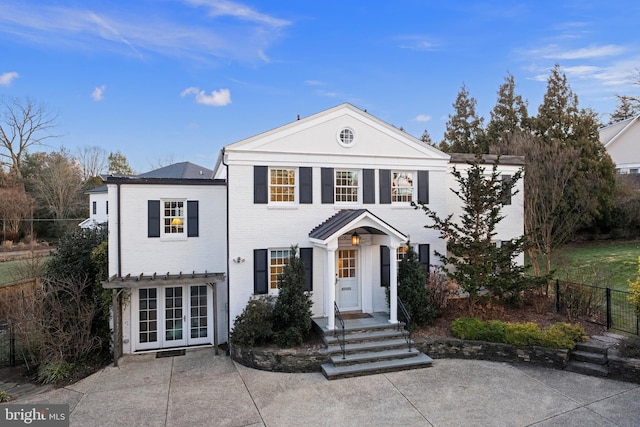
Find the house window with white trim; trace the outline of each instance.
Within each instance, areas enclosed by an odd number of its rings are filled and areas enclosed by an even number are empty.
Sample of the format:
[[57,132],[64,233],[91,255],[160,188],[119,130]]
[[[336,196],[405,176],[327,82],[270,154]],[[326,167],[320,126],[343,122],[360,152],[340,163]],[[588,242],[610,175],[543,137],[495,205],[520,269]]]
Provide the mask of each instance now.
[[396,251],[396,260],[398,267],[400,263],[404,258],[408,250],[408,245],[401,245],[403,246],[399,246]]
[[270,251],[269,266],[269,288],[273,290],[277,289],[278,279],[279,275],[282,273],[285,266],[288,262],[290,255],[290,249],[275,249]]
[[181,200],[165,200],[163,203],[163,230],[165,235],[179,235],[184,234],[185,218],[185,208],[184,206],[185,202]]
[[411,203],[414,198],[414,175],[412,172],[404,171],[393,171],[391,177],[391,203]]
[[270,171],[270,181],[269,186],[270,198],[270,202],[277,202],[294,203],[295,201],[296,185],[296,170],[289,168],[272,168]]
[[359,191],[359,180],[358,171],[340,170],[335,170],[335,203],[358,203],[359,199],[358,195]]

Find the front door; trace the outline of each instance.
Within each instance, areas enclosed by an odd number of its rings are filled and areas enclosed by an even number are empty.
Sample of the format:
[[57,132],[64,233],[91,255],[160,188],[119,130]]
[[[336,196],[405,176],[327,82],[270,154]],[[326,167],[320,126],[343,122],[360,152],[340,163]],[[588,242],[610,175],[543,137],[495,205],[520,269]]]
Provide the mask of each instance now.
[[360,309],[360,298],[358,273],[358,251],[355,249],[337,249],[337,264],[336,268],[338,277],[336,295],[339,309],[343,311]]
[[134,324],[138,328],[134,331],[135,341],[135,350],[141,350],[178,347],[190,345],[213,343],[213,320],[210,288],[206,285],[182,285],[150,288],[141,288],[134,291],[132,301],[134,309]]

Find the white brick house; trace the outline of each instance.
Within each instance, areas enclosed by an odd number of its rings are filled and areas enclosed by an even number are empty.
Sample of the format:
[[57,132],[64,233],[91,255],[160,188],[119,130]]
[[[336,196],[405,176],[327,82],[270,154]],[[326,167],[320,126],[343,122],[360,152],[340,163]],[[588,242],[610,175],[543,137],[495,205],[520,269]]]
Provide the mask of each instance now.
[[[167,280],[184,280],[184,274],[194,272],[183,292],[208,281],[199,275],[206,271],[215,273],[218,300],[215,320],[221,342],[225,340],[235,318],[254,294],[277,294],[276,278],[288,256],[290,247],[296,244],[307,269],[306,288],[312,291],[313,316],[327,317],[329,328],[334,326],[334,303],[343,311],[388,312],[390,322],[397,322],[396,260],[403,254],[407,240],[414,246],[425,269],[439,262],[432,253],[446,251],[446,244],[436,231],[424,227],[428,220],[422,211],[411,207],[411,201],[425,202],[442,217],[456,210],[458,202],[449,189],[455,185],[450,169],[465,163],[452,163],[450,156],[367,113],[349,104],[338,106],[224,147],[211,176],[205,179],[134,178],[107,178],[110,206],[119,206],[120,211],[110,213],[109,222],[111,281],[105,286],[117,289],[130,282],[133,295],[122,311],[122,335],[124,353],[148,349],[191,345],[190,341],[163,340],[144,343],[143,309],[148,292],[140,292],[155,283],[148,278],[155,272],[167,274]],[[186,228],[191,223],[189,201],[198,201],[199,236],[176,239],[164,232],[158,237],[149,237],[150,202],[164,204],[178,200],[184,201]],[[522,192],[513,196],[496,239],[503,240],[521,236],[523,229]],[[513,175],[522,165],[522,158],[510,158],[500,166],[502,174]],[[158,317],[170,318],[159,312],[170,310],[166,302],[174,297],[156,292]],[[157,327],[160,336],[172,338],[166,323]],[[161,213],[159,221],[170,226],[171,217]],[[390,288],[391,304],[387,305],[384,290]],[[183,324],[189,325],[191,319],[183,316]],[[174,278],[181,270],[183,279]],[[132,278],[142,273],[140,281]]]

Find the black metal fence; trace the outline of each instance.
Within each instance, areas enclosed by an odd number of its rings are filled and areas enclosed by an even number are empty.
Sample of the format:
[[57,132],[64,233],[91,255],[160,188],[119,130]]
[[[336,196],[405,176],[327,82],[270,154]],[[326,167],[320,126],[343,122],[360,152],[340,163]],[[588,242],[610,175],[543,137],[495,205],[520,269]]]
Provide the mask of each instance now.
[[15,366],[16,362],[16,355],[15,336],[13,328],[11,324],[7,322],[0,322],[0,367],[9,366]]
[[634,305],[630,300],[631,293],[606,287],[600,287],[560,280],[555,280],[554,309],[557,313],[564,309],[570,320],[580,317],[614,330],[640,335],[640,320],[638,316],[640,308]]

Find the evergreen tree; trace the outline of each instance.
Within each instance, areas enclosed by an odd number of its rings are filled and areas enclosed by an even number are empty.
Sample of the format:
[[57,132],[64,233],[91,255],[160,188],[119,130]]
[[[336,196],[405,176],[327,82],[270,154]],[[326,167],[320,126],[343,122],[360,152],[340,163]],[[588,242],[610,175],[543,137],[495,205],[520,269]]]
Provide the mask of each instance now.
[[454,168],[453,173],[459,187],[451,190],[462,202],[462,213],[459,219],[454,219],[454,213],[442,218],[425,204],[416,205],[423,209],[433,223],[424,227],[438,230],[442,238],[447,241],[447,254],[435,252],[447,269],[447,275],[456,281],[463,290],[469,293],[471,305],[477,298],[480,290],[485,289],[498,296],[516,296],[517,292],[525,288],[527,284],[522,275],[523,267],[516,265],[514,260],[525,248],[526,237],[522,236],[508,241],[502,241],[500,245],[494,243],[495,229],[505,216],[501,212],[504,201],[516,193],[513,189],[516,183],[521,179],[522,171],[516,172],[510,181],[504,181],[498,171],[499,157],[495,161],[490,173],[486,175],[481,154],[476,154],[475,159],[465,173]]
[[420,140],[426,144],[431,145],[433,146],[434,144],[427,129],[425,129],[420,139]]
[[589,195],[592,206],[585,213],[581,226],[591,226],[596,220],[609,218],[612,207],[612,200],[615,184],[615,166],[599,139],[599,125],[597,116],[592,110],[578,109],[578,97],[572,91],[567,81],[566,75],[561,72],[558,64],[551,71],[548,81],[547,88],[543,101],[538,111],[538,115],[533,121],[534,132],[545,142],[550,144],[555,140],[559,140],[563,147],[580,150],[580,160],[577,172],[572,180],[573,184],[568,187],[565,196],[569,206],[583,196],[582,187],[588,185],[590,189]]
[[115,152],[111,152],[108,157],[108,174],[132,175],[136,174],[132,168],[131,168],[127,159],[119,150]]
[[611,114],[610,119],[608,123],[609,125],[640,115],[640,98],[628,96],[616,95],[618,100],[618,104],[615,111]]
[[437,311],[433,302],[432,295],[426,285],[426,275],[419,261],[417,254],[408,241],[408,247],[406,252],[398,267],[398,296],[403,302],[415,326],[422,326],[430,323],[437,317]]
[[515,81],[513,75],[509,74],[505,78],[505,82],[499,87],[497,102],[490,114],[491,117],[487,127],[487,137],[489,144],[496,146],[500,146],[502,153],[511,154],[509,147],[509,142],[519,133],[525,132],[528,127],[528,114],[526,101],[523,101],[521,96],[515,93]]
[[297,255],[297,245],[291,247],[288,261],[278,279],[278,285],[279,293],[273,310],[274,336],[275,342],[281,347],[292,347],[301,344],[308,336],[312,325],[311,316],[312,303],[309,292],[304,291],[305,275],[305,265]]
[[488,147],[484,138],[483,123],[483,119],[478,117],[476,113],[476,106],[477,102],[474,97],[470,97],[464,83],[453,105],[455,111],[454,115],[449,115],[449,119],[446,125],[446,129],[443,140],[439,146],[441,150],[451,153],[473,153],[477,152],[488,153]]

